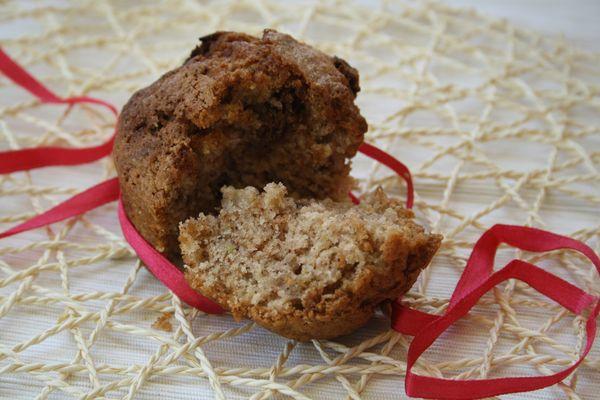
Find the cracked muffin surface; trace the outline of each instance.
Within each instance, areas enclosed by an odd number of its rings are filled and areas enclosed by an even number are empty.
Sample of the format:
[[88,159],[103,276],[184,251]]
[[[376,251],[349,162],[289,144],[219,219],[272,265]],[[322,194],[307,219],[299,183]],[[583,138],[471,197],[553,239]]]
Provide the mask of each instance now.
[[293,196],[342,199],[351,185],[350,162],[362,141],[367,125],[354,102],[359,86],[357,71],[340,58],[329,56],[284,34],[266,29],[261,38],[233,32],[218,32],[205,37],[182,66],[167,73],[151,85],[135,93],[125,106],[119,119],[113,155],[118,174],[126,213],[143,237],[172,260],[178,260],[178,223],[201,212],[214,213],[220,201],[220,189],[223,185],[261,187],[272,181],[283,182]]
[[186,278],[192,287],[230,311],[237,318],[250,318],[265,327],[286,337],[302,341],[331,338],[349,333],[366,323],[380,303],[397,298],[410,289],[422,269],[426,267],[441,243],[441,235],[426,234],[424,229],[413,221],[413,213],[402,206],[398,201],[388,198],[380,188],[364,197],[360,205],[329,200],[296,200],[288,195],[284,185],[269,183],[261,193],[254,187],[239,189],[224,186],[221,211],[217,216],[202,214],[181,224],[179,240],[186,270]]

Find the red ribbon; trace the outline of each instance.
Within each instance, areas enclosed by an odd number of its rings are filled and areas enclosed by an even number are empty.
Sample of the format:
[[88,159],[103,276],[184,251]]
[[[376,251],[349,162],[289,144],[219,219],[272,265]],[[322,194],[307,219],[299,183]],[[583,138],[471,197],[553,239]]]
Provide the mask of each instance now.
[[[414,199],[414,191],[412,179],[409,168],[391,155],[372,145],[365,142],[359,147],[359,151],[365,155],[377,161],[391,169],[404,180],[407,186],[407,191],[406,208],[410,209],[413,207]],[[354,195],[350,194],[351,199],[357,204],[358,200]]]
[[[409,396],[442,399],[471,399],[539,389],[558,383],[574,371],[591,349],[596,333],[596,319],[600,312],[600,302],[598,298],[587,293],[558,277],[532,264],[519,260],[513,260],[497,272],[492,271],[497,248],[502,242],[526,251],[541,252],[562,249],[575,250],[587,257],[600,273],[600,260],[591,248],[576,240],[534,228],[506,225],[495,225],[483,234],[474,247],[444,315],[434,315],[408,308],[397,301],[393,305],[392,328],[401,333],[415,336],[408,350],[405,390]],[[586,345],[579,359],[571,366],[553,375],[473,380],[452,380],[413,374],[412,368],[419,357],[444,331],[467,313],[488,290],[508,279],[521,280],[577,315],[582,315],[586,309],[593,308],[586,322]],[[185,302],[208,313],[220,313],[224,310],[216,304],[193,290],[187,283],[182,272],[157,251],[139,234],[126,215],[121,202],[117,178],[112,178],[80,193],[50,209],[0,234],[0,239],[76,216],[117,199],[119,220],[125,238],[148,268],[160,281]],[[95,161],[111,153],[114,136],[99,146],[83,148],[46,147],[0,152],[0,174],[58,165],[74,165]],[[73,97],[62,99],[45,87],[11,59],[0,48],[0,70],[14,82],[39,98],[42,103],[76,104],[85,103],[103,105],[117,116],[117,109],[108,103],[89,97]],[[407,167],[389,154],[365,142],[358,150],[390,168],[407,182],[407,208],[412,208],[414,196],[411,175]],[[353,201],[358,202],[357,198],[350,194]]]
[[[68,165],[77,165],[94,161],[111,154],[114,138],[114,133],[109,140],[97,146],[78,148],[67,148],[52,146],[40,147],[0,152],[0,174],[3,174],[49,166]],[[80,103],[96,104],[105,107],[117,117],[118,113],[117,107],[105,101],[85,96],[62,98],[56,95],[38,81],[8,56],[4,51],[0,48],[0,70],[15,83],[28,91],[43,103],[65,104],[72,105]]]
[[125,238],[134,249],[139,257],[153,274],[157,278],[183,301],[189,305],[208,313],[223,313],[224,311],[220,306],[192,289],[185,279],[184,274],[141,236],[137,231],[126,215],[121,199],[119,197],[118,210],[118,215],[123,234]]
[[[495,225],[483,234],[475,245],[462,275],[450,300],[450,304],[443,315],[432,315],[405,307],[397,301],[395,305],[392,320],[392,327],[397,331],[415,336],[409,348],[407,359],[407,371],[405,385],[407,394],[414,397],[448,399],[466,399],[488,397],[508,393],[537,390],[560,382],[573,372],[590,351],[596,335],[596,318],[600,312],[600,302],[598,298],[587,293],[558,277],[531,264],[520,260],[513,260],[497,272],[492,269],[496,251],[502,242],[517,248],[533,252],[542,252],[563,249],[571,249],[579,252],[589,259],[600,274],[600,259],[590,247],[574,239],[534,228],[506,225]],[[586,309],[593,307],[586,323],[586,345],[579,359],[571,366],[557,373],[545,376],[523,377],[471,380],[455,380],[416,375],[412,372],[412,368],[417,360],[445,330],[466,314],[484,294],[498,284],[509,279],[519,279],[577,315],[582,315]]]

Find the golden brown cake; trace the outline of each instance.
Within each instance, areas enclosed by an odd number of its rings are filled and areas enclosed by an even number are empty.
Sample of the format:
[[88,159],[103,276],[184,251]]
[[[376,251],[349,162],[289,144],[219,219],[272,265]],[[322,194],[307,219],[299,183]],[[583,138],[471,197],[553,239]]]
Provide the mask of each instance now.
[[266,328],[289,338],[300,340],[331,338],[349,333],[366,323],[380,303],[397,298],[410,289],[422,269],[426,267],[441,243],[441,236],[427,233],[413,221],[413,213],[402,206],[398,201],[389,199],[380,188],[364,198],[359,206],[346,202],[335,202],[331,200],[296,200],[288,195],[284,185],[271,183],[261,193],[254,187],[239,189],[224,186],[220,213],[216,216],[202,214],[181,224],[179,240],[186,270],[186,278],[192,287],[232,312],[235,318],[250,318]]
[[124,107],[119,120],[114,153],[126,213],[141,234],[156,248],[174,260],[178,258],[178,223],[201,212],[213,213],[220,200],[220,189],[223,185],[263,187],[267,182],[282,181],[294,196],[339,199],[345,197],[351,181],[349,177],[350,162],[362,140],[368,126],[353,102],[359,89],[357,72],[344,61],[327,55],[284,34],[265,29],[262,38],[231,32],[218,32],[205,37],[182,66],[167,73],[151,85],[135,93]]

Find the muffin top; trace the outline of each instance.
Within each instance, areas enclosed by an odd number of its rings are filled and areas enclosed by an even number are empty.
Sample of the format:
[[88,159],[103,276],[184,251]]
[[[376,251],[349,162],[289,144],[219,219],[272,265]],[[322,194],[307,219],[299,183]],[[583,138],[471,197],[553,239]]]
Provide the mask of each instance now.
[[353,181],[349,178],[350,160],[362,142],[367,126],[354,102],[359,87],[358,72],[338,57],[331,57],[287,35],[266,29],[261,38],[233,32],[220,32],[204,37],[182,66],[167,73],[151,85],[135,93],[123,109],[118,125],[114,154],[126,213],[143,236],[160,251],[175,259],[179,253],[177,242],[177,224],[198,212],[214,213],[219,204],[222,185],[263,187],[267,182],[282,181],[293,196],[342,199]]

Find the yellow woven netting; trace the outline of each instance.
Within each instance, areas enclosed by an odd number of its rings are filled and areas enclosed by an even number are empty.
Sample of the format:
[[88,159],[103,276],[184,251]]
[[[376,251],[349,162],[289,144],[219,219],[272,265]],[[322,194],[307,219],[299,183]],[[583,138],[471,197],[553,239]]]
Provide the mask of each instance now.
[[[565,40],[547,39],[498,20],[428,2],[371,2],[369,6],[349,2],[181,1],[155,3],[90,1],[67,3],[5,3],[0,6],[0,35],[2,48],[60,95],[88,94],[122,105],[132,93],[180,63],[201,36],[221,28],[258,34],[265,27],[277,28],[347,60],[361,72],[359,104],[370,125],[367,139],[392,153],[410,167],[415,177],[417,218],[430,229],[446,236],[440,252],[404,301],[429,312],[443,312],[475,239],[494,223],[524,224],[548,229],[583,240],[598,251],[600,244],[600,56],[574,48]],[[182,305],[144,269],[120,234],[114,203],[70,221],[0,241],[0,398],[252,398],[402,398],[406,353],[411,338],[389,331],[388,319],[381,313],[367,327],[339,340],[300,344],[288,341],[247,322],[237,323],[228,316],[208,316]],[[474,311],[435,343],[418,364],[418,373],[448,377],[475,378],[525,374],[546,374],[573,363],[584,341],[583,321],[519,283],[509,282],[484,297]],[[113,117],[93,107],[44,106],[4,78],[0,78],[0,150],[53,144],[79,146],[101,142],[112,134]],[[115,174],[110,159],[88,165],[0,176],[0,230],[4,230],[92,184]],[[538,263],[592,293],[600,293],[600,280],[592,266],[571,253],[559,252],[540,256],[500,249],[498,265],[515,256]],[[599,346],[564,384],[526,395],[531,399],[596,398],[600,369]],[[380,184],[390,193],[403,197],[403,184],[389,171],[358,155],[353,171],[364,191]]]

